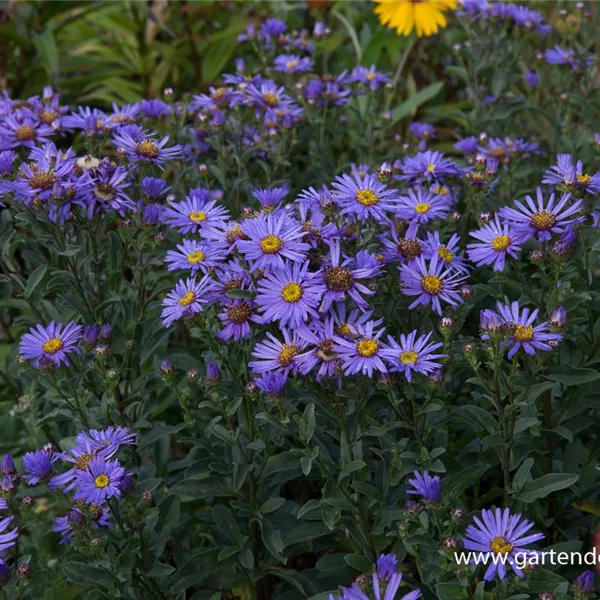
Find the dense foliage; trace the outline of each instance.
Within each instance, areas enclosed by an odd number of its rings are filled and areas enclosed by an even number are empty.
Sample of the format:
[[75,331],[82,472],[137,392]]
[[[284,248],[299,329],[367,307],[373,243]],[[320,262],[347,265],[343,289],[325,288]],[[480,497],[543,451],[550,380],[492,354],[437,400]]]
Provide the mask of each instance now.
[[[437,18],[436,37],[401,36],[379,24],[370,3],[314,3],[267,16],[260,4],[156,3],[16,3],[6,10],[2,32],[16,43],[0,50],[7,90],[0,100],[0,391],[3,458],[0,463],[0,576],[3,598],[54,598],[359,600],[593,598],[594,565],[540,560],[544,552],[584,553],[595,546],[600,487],[597,423],[600,340],[599,252],[600,135],[595,6],[551,3],[533,7],[468,0],[438,4],[412,16],[418,35],[435,32],[426,19]],[[406,35],[404,16],[379,3],[379,16]],[[507,562],[476,564],[467,551],[479,551]],[[120,55],[94,42],[118,39]]]

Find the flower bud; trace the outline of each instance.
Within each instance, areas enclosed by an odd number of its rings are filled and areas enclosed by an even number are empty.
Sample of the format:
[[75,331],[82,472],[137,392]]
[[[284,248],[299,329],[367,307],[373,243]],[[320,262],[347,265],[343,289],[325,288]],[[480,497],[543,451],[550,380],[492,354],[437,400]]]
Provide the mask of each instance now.
[[211,383],[215,383],[221,381],[221,373],[218,364],[214,362],[207,362],[206,367],[206,378],[207,382]]
[[567,313],[562,305],[555,309],[550,317],[549,321],[549,325],[551,329],[560,330],[564,329],[566,322]]
[[141,500],[148,503],[152,502],[153,498],[153,495],[151,491],[147,490],[146,490],[142,492],[141,496]]
[[32,569],[30,564],[24,563],[20,563],[22,564],[18,564],[16,570],[18,577],[23,578],[27,578],[30,576],[31,572]]
[[190,369],[187,373],[187,378],[191,380],[191,381],[195,381],[198,379],[199,375],[198,371],[195,369]]
[[464,510],[461,508],[457,507],[451,510],[451,517],[453,521],[458,522],[464,517]]
[[474,294],[474,290],[472,286],[467,284],[463,284],[461,287],[459,292],[462,298],[466,300],[467,299],[471,298]]
[[542,251],[538,249],[535,249],[530,252],[529,256],[529,260],[534,263],[538,263],[542,261],[544,257],[544,255]]
[[171,362],[167,360],[162,360],[160,366],[160,374],[165,378],[170,376],[173,374],[174,370],[173,366]]

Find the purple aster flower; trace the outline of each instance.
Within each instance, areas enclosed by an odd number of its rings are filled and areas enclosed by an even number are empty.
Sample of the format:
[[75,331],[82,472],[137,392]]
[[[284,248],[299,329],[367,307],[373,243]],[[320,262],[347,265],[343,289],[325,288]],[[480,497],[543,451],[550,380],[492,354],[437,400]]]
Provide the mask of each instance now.
[[333,351],[338,353],[342,364],[342,368],[345,375],[349,375],[361,373],[371,378],[374,371],[384,373],[388,372],[386,367],[382,359],[384,346],[378,339],[383,335],[385,328],[375,331],[375,322],[369,321],[361,327],[356,338],[351,340],[337,336],[334,337]]
[[252,196],[259,201],[263,209],[273,211],[283,200],[287,195],[289,191],[288,186],[283,186],[279,187],[273,187],[269,189],[259,189],[257,188],[252,191]]
[[409,130],[412,136],[418,139],[427,139],[433,137],[435,133],[435,128],[432,124],[426,123],[412,122],[409,126]]
[[162,140],[158,141],[149,136],[142,134],[136,137],[134,137],[123,129],[121,129],[113,134],[113,142],[117,145],[118,149],[124,151],[129,160],[134,163],[151,163],[156,165],[162,169],[162,165],[167,161],[176,159],[182,157],[182,149],[180,145],[176,145],[171,147],[166,147],[169,140],[169,136],[165,136]]
[[417,337],[417,330],[415,330],[407,335],[401,334],[399,344],[390,336],[388,336],[388,346],[382,350],[382,355],[390,367],[390,371],[395,372],[403,372],[408,382],[412,381],[413,371],[426,375],[441,367],[440,363],[435,361],[446,356],[443,354],[435,353],[435,351],[443,346],[443,343],[428,342],[432,332]]
[[561,330],[565,328],[567,317],[567,313],[565,309],[562,305],[559,305],[552,313],[549,320],[549,327],[553,330]]
[[317,274],[317,281],[325,286],[325,291],[320,309],[321,312],[327,312],[333,303],[346,300],[349,295],[360,308],[367,308],[367,302],[362,298],[361,294],[371,295],[375,293],[357,280],[373,277],[375,271],[371,268],[354,268],[352,264],[352,258],[347,258],[341,263],[341,253],[339,240],[331,240],[330,245],[329,262]]
[[141,111],[146,118],[157,120],[164,116],[170,115],[171,109],[169,105],[163,101],[156,99],[149,100],[141,100]]
[[416,237],[416,227],[411,227],[406,233],[403,238],[399,233],[395,224],[387,232],[391,235],[391,239],[386,235],[382,235],[381,238],[384,246],[384,250],[383,254],[386,261],[409,262],[423,255],[424,249],[423,241]]
[[136,122],[140,107],[137,103],[131,104],[127,104],[120,106],[113,102],[112,106],[113,112],[109,114],[106,123],[106,125],[112,129],[120,128],[124,126],[133,124]]
[[557,154],[557,163],[544,173],[543,183],[559,186],[563,186],[568,189],[582,190],[594,194],[600,193],[600,174],[598,173],[591,175],[583,172],[583,163],[580,161],[573,165],[573,157],[569,154]]
[[572,227],[567,227],[566,231],[562,234],[558,240],[553,246],[551,252],[553,257],[561,259],[568,258],[570,255],[577,241],[577,235]]
[[551,194],[547,204],[544,199],[542,189],[537,187],[537,206],[530,195],[525,196],[526,205],[516,200],[514,204],[518,208],[503,207],[500,211],[500,216],[513,226],[516,233],[523,235],[523,242],[536,235],[539,241],[547,241],[551,239],[553,233],[564,233],[567,227],[577,222],[577,218],[568,218],[577,213],[582,204],[581,199],[568,206],[571,197],[570,193],[564,194],[555,206],[555,195]]
[[255,300],[259,310],[263,315],[263,323],[278,321],[280,327],[293,326],[298,326],[307,321],[309,317],[318,318],[317,308],[325,290],[325,286],[315,280],[315,276],[308,272],[308,263],[286,263],[282,269],[273,272],[259,281],[257,295]]
[[536,308],[531,314],[529,308],[520,309],[518,302],[514,300],[512,304],[503,305],[498,302],[498,312],[504,322],[504,328],[508,333],[510,337],[503,345],[509,348],[508,359],[512,359],[521,347],[528,355],[534,355],[537,350],[546,351],[552,351],[553,349],[549,342],[558,342],[563,339],[561,335],[548,332],[549,327],[547,321],[535,326],[534,324],[539,312]]
[[125,474],[125,470],[117,460],[110,460],[101,455],[97,455],[88,465],[86,470],[78,471],[76,478],[76,490],[74,496],[74,500],[82,500],[89,504],[94,504],[101,505],[105,500],[115,497],[120,497],[121,493],[120,489],[120,485]]
[[377,558],[376,567],[376,573],[380,580],[386,582],[390,580],[398,571],[399,564],[396,555],[392,554],[382,554]]
[[251,301],[243,299],[234,299],[227,304],[219,315],[219,317],[223,324],[223,328],[216,336],[223,341],[228,341],[232,339],[238,341],[251,335],[251,328],[250,323],[263,323],[262,318],[254,313],[254,305]]
[[150,177],[145,177],[140,184],[141,190],[146,197],[151,200],[155,200],[169,191],[171,187],[167,185],[167,182],[160,178]]
[[254,272],[258,269],[285,268],[284,258],[294,262],[303,261],[309,245],[299,240],[303,237],[302,226],[285,215],[277,216],[269,214],[261,215],[256,218],[246,221],[241,227],[247,239],[238,239],[237,248],[251,264],[250,271]]
[[278,19],[272,18],[268,18],[261,26],[261,31],[262,35],[266,38],[278,38],[285,32],[287,27],[285,23]]
[[65,116],[62,123],[64,128],[70,130],[83,130],[86,136],[93,137],[99,134],[107,126],[108,118],[104,112],[96,108],[78,106],[77,111]]
[[26,453],[23,457],[23,467],[26,474],[22,477],[30,485],[36,485],[41,482],[49,479],[52,473],[52,466],[59,458],[54,451],[48,451],[44,449]]
[[544,58],[548,64],[557,65],[563,65],[567,64],[572,66],[576,62],[574,50],[561,48],[558,44],[552,49],[548,49],[545,51]]
[[449,198],[444,196],[437,195],[420,187],[415,189],[408,189],[407,194],[399,197],[396,209],[396,215],[413,223],[427,223],[438,218],[446,218],[451,207]]
[[388,75],[377,71],[374,64],[369,68],[362,66],[358,66],[354,68],[350,76],[350,81],[362,83],[369,86],[370,90],[374,91],[378,90],[381,84],[385,84],[390,82]]
[[285,388],[288,376],[280,373],[273,372],[271,373],[266,373],[260,378],[256,378],[254,381],[258,388],[267,394],[275,398],[281,398],[285,396]]
[[11,175],[13,172],[13,163],[17,156],[15,152],[11,150],[0,151],[0,178],[2,178]]
[[33,360],[33,366],[37,368],[48,366],[52,364],[59,367],[62,363],[69,367],[68,353],[79,352],[79,345],[82,335],[82,326],[71,322],[65,325],[52,321],[46,328],[39,324],[34,328],[30,328],[29,332],[22,337],[19,349],[20,355],[26,360]]
[[398,192],[379,181],[376,175],[367,173],[362,177],[356,172],[353,177],[346,175],[338,176],[332,186],[335,200],[341,208],[340,214],[355,216],[362,221],[371,217],[378,221],[388,221],[387,213],[391,213],[395,211],[399,199]]
[[4,475],[12,475],[17,473],[16,465],[15,464],[12,455],[6,454],[1,457],[0,463],[0,473]]
[[78,508],[72,508],[66,516],[56,518],[51,531],[62,534],[60,544],[68,543],[73,540],[76,530],[84,525],[86,519],[84,513]]
[[536,71],[527,70],[524,77],[526,82],[527,86],[531,88],[535,88],[538,86],[539,82],[539,76]]
[[6,533],[3,532],[13,523],[14,517],[10,516],[0,520],[0,552],[4,551],[14,546],[19,535],[18,528],[16,527],[10,531]]
[[168,265],[167,270],[171,271],[179,269],[190,270],[193,276],[200,270],[206,273],[207,271],[221,262],[225,259],[225,252],[223,247],[216,243],[199,242],[195,240],[183,240],[182,244],[177,245],[177,250],[169,250],[166,254],[165,261]]
[[116,210],[122,217],[126,209],[135,210],[135,205],[125,191],[129,187],[128,174],[125,168],[118,166],[116,168],[106,167],[102,167],[95,172],[92,178],[93,183],[91,193],[78,203],[87,208],[87,218],[91,220],[95,214],[105,211]]
[[438,230],[433,233],[427,232],[427,240],[423,243],[422,250],[422,254],[425,259],[430,260],[435,255],[453,270],[468,273],[468,267],[464,258],[458,255],[460,248],[459,243],[461,237],[457,234],[453,234],[447,243],[442,243]]
[[503,271],[507,254],[516,259],[521,249],[522,235],[518,233],[508,224],[501,225],[498,215],[496,215],[495,220],[491,221],[476,231],[470,232],[470,236],[480,241],[476,243],[468,244],[467,251],[470,260],[478,266],[489,265],[493,265],[494,271]]
[[525,547],[544,538],[542,533],[524,536],[535,524],[523,519],[520,514],[511,515],[509,508],[502,509],[498,508],[494,511],[482,509],[482,520],[476,517],[472,518],[477,526],[469,525],[466,531],[463,541],[465,549],[485,553],[489,562],[490,554],[501,555],[505,560],[491,561],[483,579],[487,581],[493,580],[497,575],[502,581],[506,575],[506,563],[510,564],[515,574],[522,578],[524,574],[515,561],[516,554],[520,553],[521,557],[535,554],[534,550],[529,550]]
[[98,449],[95,444],[88,440],[84,439],[81,443],[72,448],[68,453],[55,453],[62,460],[73,464],[73,467],[61,474],[53,476],[49,483],[50,489],[56,489],[66,484],[64,491],[68,493],[76,484],[77,473],[87,469],[89,463],[99,454],[105,454],[110,448]]
[[292,74],[307,72],[312,71],[313,67],[313,62],[311,58],[290,54],[285,54],[276,57],[274,63],[274,70],[280,72]]
[[206,275],[197,283],[195,277],[189,278],[186,281],[180,280],[172,291],[168,293],[162,304],[164,308],[161,314],[164,326],[168,327],[175,321],[184,318],[189,318],[203,310],[202,305],[208,302],[207,294],[214,290],[214,284],[208,275]]
[[88,449],[93,452],[98,452],[102,451],[103,455],[109,458],[115,455],[122,445],[135,445],[136,441],[136,434],[130,431],[128,428],[120,426],[110,426],[103,430],[92,429],[88,431],[83,431],[78,434],[75,439],[77,445]]
[[282,107],[288,106],[292,103],[292,99],[283,86],[279,86],[270,79],[255,85],[253,84],[249,85],[246,91],[246,97],[245,104],[247,104],[268,109],[276,109]]
[[414,479],[409,479],[408,482],[414,489],[407,491],[407,494],[417,495],[422,497],[427,502],[433,504],[437,504],[441,502],[441,485],[439,476],[431,477],[427,471],[424,471],[422,475],[416,471],[414,473]]
[[419,257],[410,263],[402,265],[400,278],[402,283],[401,292],[407,296],[418,296],[416,300],[409,306],[409,310],[421,304],[426,305],[431,304],[433,310],[442,315],[441,302],[442,300],[452,306],[456,306],[463,301],[457,290],[458,286],[465,280],[465,276],[459,272],[455,272],[446,266],[445,262],[434,255],[430,261],[426,261],[423,257]]
[[[402,573],[395,572],[391,573],[389,567],[392,563],[384,563],[383,571],[384,577],[377,571],[370,576],[370,582],[368,576],[364,575],[359,577],[361,585],[355,581],[349,588],[343,588],[343,594],[337,600],[415,600],[421,598],[422,594],[420,590],[415,590],[397,598],[398,589],[402,580]],[[330,595],[329,600],[335,600],[334,595]]]
[[142,221],[144,226],[153,227],[158,223],[162,222],[165,212],[165,208],[162,204],[155,203],[144,206],[142,217]]
[[13,148],[22,147],[32,148],[36,145],[48,141],[55,133],[54,129],[29,116],[24,116],[18,119],[14,116],[6,115],[0,122],[0,150],[8,150]]
[[200,188],[191,191],[187,198],[180,202],[169,202],[170,208],[165,211],[164,218],[165,223],[169,226],[176,229],[181,233],[196,233],[204,228],[223,223],[228,216],[228,211],[223,207],[217,206],[217,200],[211,198],[211,191]]
[[298,362],[298,357],[302,352],[306,346],[306,342],[298,336],[297,332],[291,332],[285,328],[280,330],[284,340],[283,342],[274,337],[271,333],[267,332],[266,339],[262,342],[256,344],[252,354],[257,360],[248,362],[251,369],[258,373],[265,373],[273,371],[277,373],[286,375],[291,372],[296,373],[299,367]]
[[478,149],[479,142],[478,138],[474,136],[470,136],[454,144],[455,148],[466,155],[473,155],[477,153]]
[[315,380],[319,381],[326,377],[332,378],[339,374],[336,371],[340,363],[338,355],[333,349],[335,343],[334,338],[340,333],[336,330],[337,320],[335,315],[327,315],[323,321],[317,320],[312,321],[310,324],[299,329],[299,334],[307,343],[311,345],[310,349],[302,354],[298,357],[299,371],[305,375],[311,372],[318,365],[318,369]]
[[413,157],[406,157],[403,163],[400,164],[400,169],[402,173],[400,179],[408,180],[410,184],[420,184],[424,182],[439,182],[458,175],[460,171],[454,162],[448,159],[445,159],[442,153],[434,151],[427,151],[419,153]]
[[575,583],[575,587],[577,591],[581,594],[585,595],[593,593],[595,589],[595,575],[593,571],[589,570],[585,571],[578,576]]
[[9,565],[4,560],[0,559],[0,582],[4,583],[5,582],[10,578],[11,574],[11,569]]

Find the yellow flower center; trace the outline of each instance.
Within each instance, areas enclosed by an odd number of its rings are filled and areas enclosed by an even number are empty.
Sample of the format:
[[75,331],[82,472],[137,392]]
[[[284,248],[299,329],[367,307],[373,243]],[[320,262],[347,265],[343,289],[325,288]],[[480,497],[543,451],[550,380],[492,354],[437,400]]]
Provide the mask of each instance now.
[[217,103],[220,103],[225,97],[228,90],[224,87],[222,87],[215,89],[211,94],[211,99]]
[[543,210],[537,212],[532,215],[531,220],[531,224],[535,229],[543,231],[547,231],[552,229],[557,221],[556,217],[551,213]]
[[30,141],[35,140],[37,136],[37,132],[34,128],[30,126],[25,125],[17,128],[15,133],[16,141]]
[[434,188],[434,192],[439,195],[444,195],[442,196],[448,195],[449,191],[448,187],[444,186],[439,186],[439,185]]
[[491,246],[495,251],[500,252],[506,250],[510,245],[511,241],[509,237],[505,235],[501,235],[493,238],[491,242]]
[[260,243],[260,246],[263,252],[267,254],[273,254],[278,252],[283,246],[283,241],[280,237],[270,234],[263,238]]
[[438,256],[447,264],[451,263],[454,258],[454,254],[445,246],[441,246],[438,250]]
[[205,253],[199,250],[198,250],[191,252],[187,257],[187,262],[191,264],[195,264],[201,262],[205,259]]
[[372,80],[376,78],[376,73],[374,72],[369,72],[365,74],[365,78],[368,80]]
[[491,545],[491,549],[493,553],[506,555],[510,553],[513,549],[513,545],[504,538],[500,536],[498,536],[492,539]]
[[296,303],[302,298],[303,294],[303,289],[298,283],[292,282],[284,286],[281,293],[281,297],[287,302],[292,303]]
[[288,61],[285,63],[287,68],[292,69],[290,68],[294,68],[298,66],[298,61],[296,60],[290,60],[292,61]]
[[582,185],[584,186],[588,185],[591,179],[591,176],[583,173],[577,176],[577,182]]
[[422,289],[427,293],[432,295],[436,295],[440,293],[443,289],[444,285],[442,280],[438,276],[434,275],[428,275],[422,278],[421,283]]
[[378,201],[378,196],[373,190],[369,189],[363,190],[358,190],[356,196],[357,201],[361,204],[365,206],[370,206],[375,205]]
[[330,362],[334,360],[338,357],[337,353],[333,351],[334,340],[328,339],[319,343],[316,349],[316,354],[322,361],[326,362]]
[[183,306],[184,307],[191,305],[196,299],[195,293],[191,291],[188,291],[185,295],[178,300],[179,305]]
[[94,479],[94,483],[96,487],[102,489],[108,486],[110,481],[107,475],[103,474],[101,474]]
[[432,206],[428,203],[419,203],[415,205],[415,211],[420,214],[426,213],[430,208]]
[[414,364],[418,359],[418,355],[416,352],[412,351],[407,351],[400,354],[400,361],[404,364]]
[[156,159],[159,155],[160,151],[157,145],[153,141],[149,140],[144,140],[136,144],[135,149],[138,155],[148,159]]
[[300,347],[294,343],[289,344],[284,344],[278,355],[277,359],[280,365],[286,367],[290,365],[295,357],[300,353]]
[[377,352],[379,348],[379,342],[375,340],[366,338],[356,343],[356,347],[358,354],[363,357],[370,357],[374,356]]
[[45,109],[40,112],[39,117],[39,121],[47,125],[50,125],[58,118],[59,114],[55,111]]
[[337,333],[341,336],[348,337],[352,336],[352,331],[350,327],[347,323],[340,323],[337,327],[336,329]]
[[44,352],[49,354],[53,354],[57,352],[63,348],[63,342],[60,338],[54,337],[56,338],[52,338],[43,344],[42,348]]
[[205,221],[207,218],[206,214],[204,211],[200,210],[201,211],[193,211],[188,215],[188,219],[193,222],[196,223]]
[[429,172],[433,172],[435,170],[436,166],[435,164],[431,163],[427,165],[427,171]]
[[522,325],[518,325],[513,335],[513,339],[519,342],[528,342],[532,340],[534,336],[533,327],[526,327]]
[[273,108],[278,106],[280,102],[279,97],[273,92],[266,92],[262,94],[262,98],[265,103],[270,107]]

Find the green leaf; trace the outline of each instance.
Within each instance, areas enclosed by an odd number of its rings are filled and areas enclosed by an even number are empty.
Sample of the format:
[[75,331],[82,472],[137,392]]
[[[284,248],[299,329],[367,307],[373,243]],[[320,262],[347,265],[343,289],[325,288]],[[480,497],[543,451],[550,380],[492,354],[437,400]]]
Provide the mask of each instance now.
[[436,585],[436,591],[438,600],[463,600],[468,598],[467,589],[463,586],[459,584],[451,583],[440,583]]
[[391,123],[392,125],[407,116],[413,113],[421,105],[435,97],[444,88],[444,83],[440,81],[432,84],[428,86],[404,102],[399,106],[392,110],[392,118]]
[[240,539],[242,537],[241,532],[232,512],[224,506],[217,503],[213,508],[213,512],[212,512],[215,523],[221,532],[232,542],[237,543]]
[[170,565],[158,562],[154,562],[149,569],[149,570],[144,573],[149,577],[155,578],[168,576],[175,571],[175,567]]
[[477,464],[467,467],[459,472],[444,478],[442,486],[444,497],[453,497],[460,494],[477,480],[482,477],[485,472],[490,468],[490,465],[484,464]]
[[363,555],[349,554],[344,557],[346,564],[361,573],[368,573],[372,570],[373,566]]
[[285,546],[282,540],[279,530],[275,528],[269,519],[265,518],[261,522],[262,538],[265,546],[272,556],[281,562],[286,562],[286,560],[282,553],[285,549]]
[[565,363],[558,366],[547,378],[565,385],[566,386],[572,386],[581,385],[593,382],[600,379],[600,371],[592,369],[574,367],[566,363]]
[[260,508],[260,513],[264,514],[268,514],[277,510],[282,507],[285,503],[285,498],[278,497],[274,497],[267,500]]
[[353,473],[362,469],[367,466],[365,462],[361,460],[355,460],[344,466],[338,478],[338,481],[342,481],[345,478],[349,476]]
[[104,569],[83,563],[74,561],[64,564],[62,570],[68,580],[78,585],[85,587],[101,587],[108,590],[112,587],[112,579],[109,573]]
[[539,499],[544,498],[553,492],[567,488],[576,483],[579,478],[579,474],[555,473],[551,473],[532,481],[527,482],[523,487],[522,491],[516,496],[517,499],[527,503],[534,502]]
[[25,292],[25,297],[30,298],[33,292],[36,288],[43,280],[47,272],[48,267],[44,264],[39,266],[32,272],[27,281],[27,286]]

